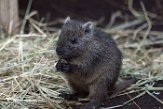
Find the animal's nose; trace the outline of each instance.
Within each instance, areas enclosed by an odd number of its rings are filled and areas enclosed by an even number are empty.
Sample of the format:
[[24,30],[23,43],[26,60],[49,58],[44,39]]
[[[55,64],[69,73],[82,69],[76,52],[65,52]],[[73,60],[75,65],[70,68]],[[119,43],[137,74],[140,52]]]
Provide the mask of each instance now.
[[64,55],[66,52],[66,48],[64,47],[58,46],[56,49],[57,54],[60,55]]

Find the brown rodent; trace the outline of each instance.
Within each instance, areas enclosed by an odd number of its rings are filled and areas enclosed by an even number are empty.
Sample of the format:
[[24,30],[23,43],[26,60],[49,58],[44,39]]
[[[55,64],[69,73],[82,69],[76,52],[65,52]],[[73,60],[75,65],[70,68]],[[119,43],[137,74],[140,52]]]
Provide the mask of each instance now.
[[68,17],[67,17],[59,33],[59,38],[57,42],[56,49],[56,51],[60,59],[59,60],[56,66],[56,70],[63,72],[73,92],[72,94],[65,94],[61,95],[64,96],[66,100],[67,99],[75,99],[77,96],[82,97],[87,97],[91,100],[89,102],[81,106],[78,106],[75,108],[80,109],[93,109],[99,107],[103,101],[107,98],[108,92],[110,90],[114,87],[117,80],[118,79],[121,68],[122,62],[122,55],[115,42],[110,36],[110,35],[97,28],[92,22],[82,22],[74,20],[72,20]]

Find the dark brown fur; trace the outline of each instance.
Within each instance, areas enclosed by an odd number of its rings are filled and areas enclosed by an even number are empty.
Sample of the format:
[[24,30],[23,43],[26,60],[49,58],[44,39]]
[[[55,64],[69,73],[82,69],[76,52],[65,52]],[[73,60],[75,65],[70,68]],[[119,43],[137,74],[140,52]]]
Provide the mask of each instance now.
[[[63,72],[68,82],[72,89],[74,94],[76,93],[81,96],[88,95],[90,101],[86,104],[82,106],[78,106],[77,108],[82,109],[91,109],[99,107],[103,101],[107,98],[108,92],[110,90],[113,88],[119,76],[120,71],[122,62],[122,57],[121,53],[113,39],[106,33],[95,27],[90,23],[84,23],[73,20],[68,19],[63,26],[60,33],[58,43],[57,41],[57,46],[56,51],[60,58],[56,66],[57,70]],[[72,98],[74,95],[71,94],[68,98]],[[68,94],[65,95],[68,96]]]

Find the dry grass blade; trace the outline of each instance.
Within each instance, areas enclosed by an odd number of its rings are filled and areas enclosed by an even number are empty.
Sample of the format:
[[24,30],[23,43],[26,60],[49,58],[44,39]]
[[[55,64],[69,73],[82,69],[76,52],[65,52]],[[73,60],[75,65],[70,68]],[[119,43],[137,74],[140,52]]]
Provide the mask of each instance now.
[[[29,13],[32,2],[32,0],[30,0],[22,25],[20,34],[15,35],[10,38],[4,38],[5,34],[0,30],[0,38],[2,38],[0,41],[0,86],[0,109],[10,109],[12,108],[17,109],[21,108],[25,109],[32,108],[47,109],[51,108],[58,109],[66,109],[62,98],[58,97],[59,92],[62,90],[68,90],[66,81],[59,73],[55,71],[55,66],[58,59],[55,53],[55,45],[57,38],[57,32],[58,28],[47,27],[58,23],[62,23],[64,19],[59,19],[53,22],[47,23],[44,22],[44,19],[39,21],[32,19],[33,15],[37,14],[37,12],[33,12]],[[131,12],[134,16],[128,16],[129,21],[122,23],[114,24],[117,19],[115,19],[123,14],[120,12],[113,14],[112,19],[110,23],[108,28],[103,29],[114,37],[121,50],[123,54],[123,64],[122,69],[121,76],[128,75],[132,75],[139,79],[139,81],[121,93],[112,97],[112,98],[125,95],[130,94],[137,92],[143,92],[127,101],[122,104],[110,107],[103,109],[112,109],[120,107],[120,108],[125,105],[142,96],[147,93],[154,98],[159,102],[163,104],[161,100],[156,97],[151,91],[163,91],[163,87],[156,87],[155,83],[163,79],[163,59],[162,48],[163,42],[162,31],[155,31],[151,30],[153,23],[151,18],[153,18],[151,13],[147,11],[143,3],[141,1],[141,5],[143,12],[139,12],[133,9],[133,0],[129,0],[128,7]],[[27,21],[29,21],[30,33],[24,33],[26,26]]]
[[119,105],[106,108],[102,108],[105,109],[112,109],[116,108],[121,107],[127,104],[140,97],[144,95],[146,92],[145,91],[141,93],[135,97],[127,101],[122,104]]
[[153,94],[147,90],[146,92],[151,96],[156,99],[156,100],[162,104],[163,104],[163,101],[161,100]]
[[23,34],[24,32],[25,27],[27,20],[28,17],[27,17],[29,14],[32,3],[32,0],[29,0],[29,1],[25,15],[21,28],[20,33]]

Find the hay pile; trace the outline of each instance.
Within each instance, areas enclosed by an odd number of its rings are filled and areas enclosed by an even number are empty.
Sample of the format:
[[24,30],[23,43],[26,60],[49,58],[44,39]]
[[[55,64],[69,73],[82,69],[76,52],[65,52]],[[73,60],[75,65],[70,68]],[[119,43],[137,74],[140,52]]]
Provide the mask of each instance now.
[[[0,31],[0,108],[5,109],[16,108],[14,109],[22,108],[20,109],[35,108],[47,109],[50,108],[65,108],[62,104],[62,99],[57,96],[60,90],[67,90],[67,85],[66,87],[65,81],[59,73],[55,71],[55,66],[57,59],[54,48],[57,37],[57,29],[47,27],[51,24],[43,23],[44,20],[37,21],[31,18],[36,12],[32,12],[25,18],[24,22],[29,22],[29,30],[28,34],[24,34],[25,23],[22,24],[21,33],[13,36],[9,36]],[[131,20],[121,24],[114,25],[115,16],[111,21],[111,23],[103,30],[111,34],[118,44],[124,56],[123,62],[122,75],[126,75],[128,74],[133,75],[139,79],[140,79],[137,83],[129,88],[126,93],[130,93],[141,90],[143,94],[138,96],[143,96],[144,93],[148,93],[157,100],[162,103],[163,102],[153,95],[150,91],[153,90],[163,90],[163,87],[155,87],[153,86],[156,81],[163,80],[163,31],[155,31],[151,30],[153,24],[152,17],[153,14],[147,12],[142,2],[142,12],[137,12],[131,8],[132,16]],[[57,22],[63,21],[63,19],[56,21]],[[118,13],[116,12],[113,16]],[[98,24],[98,20],[96,23]]]
[[[31,19],[28,19],[30,23],[31,29],[30,33],[28,34],[19,34],[12,36],[3,36],[2,32],[1,31],[0,50],[0,76],[1,74],[0,81],[0,108],[2,109],[6,109],[15,108],[38,107],[42,108],[49,107],[56,107],[60,108],[62,107],[58,105],[59,101],[57,101],[58,90],[62,88],[64,86],[62,77],[57,73],[55,71],[55,66],[57,58],[55,55],[54,45],[55,45],[56,32],[53,32],[53,34],[51,34],[46,30],[45,26],[42,26],[41,23]],[[2,38],[5,37],[7,38]]]

